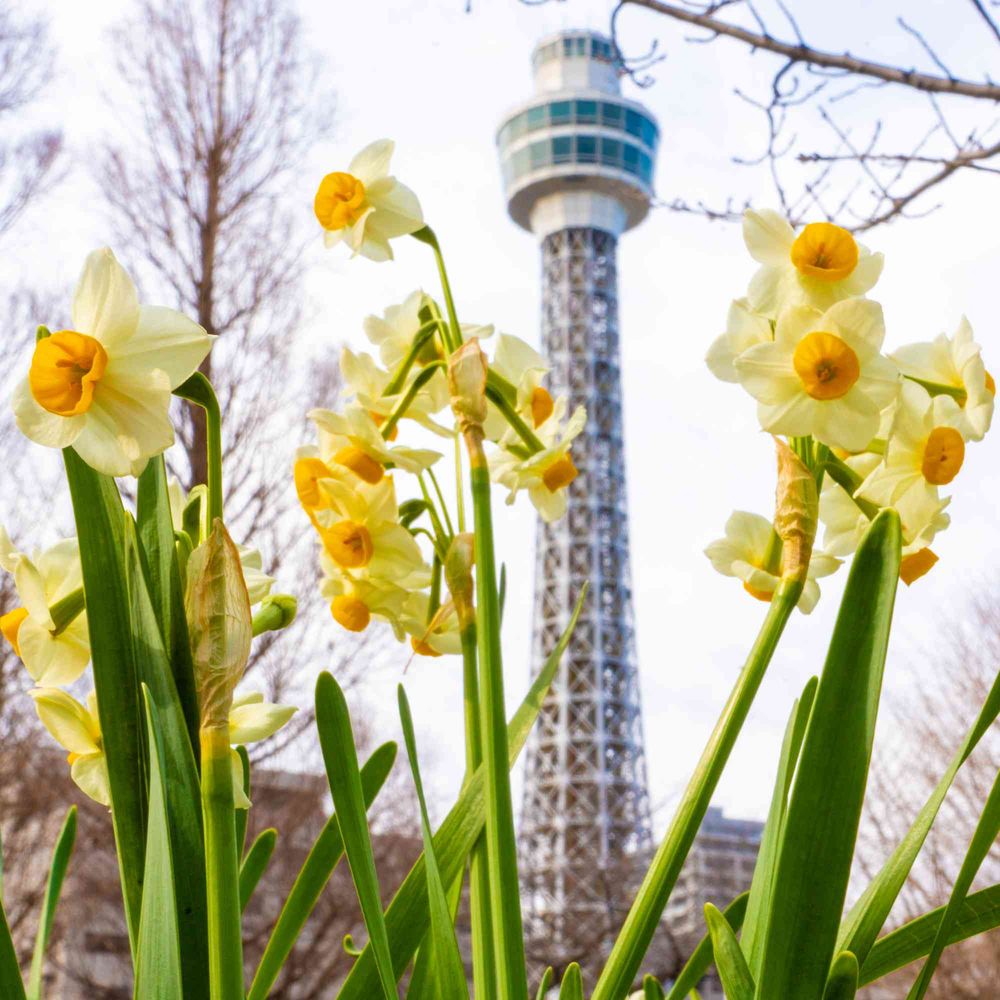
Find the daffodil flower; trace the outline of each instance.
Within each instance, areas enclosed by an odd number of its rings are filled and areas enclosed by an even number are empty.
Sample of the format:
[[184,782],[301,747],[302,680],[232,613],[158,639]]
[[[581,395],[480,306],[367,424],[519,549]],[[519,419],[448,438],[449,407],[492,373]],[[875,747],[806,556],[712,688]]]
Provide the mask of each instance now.
[[735,369],[741,385],[758,401],[758,416],[763,429],[774,434],[793,436],[811,435],[823,443],[853,452],[864,450],[878,431],[882,410],[894,401],[899,390],[899,374],[894,364],[879,353],[885,336],[882,308],[876,303],[865,299],[850,299],[831,306],[826,312],[799,305],[785,310],[777,321],[774,341],[749,348],[735,360]]
[[734,366],[736,358],[752,347],[758,344],[768,343],[773,340],[772,322],[765,317],[751,311],[746,298],[732,301],[728,313],[726,329],[711,345],[705,359],[707,365],[711,372],[722,381],[734,383],[740,381]]
[[[293,706],[287,706],[265,702],[262,694],[254,691],[234,697],[229,716],[229,741],[233,747],[263,740],[277,733],[291,718],[298,709]],[[233,796],[235,809],[247,809],[252,804],[243,789],[243,769],[242,762],[236,750],[230,750],[233,775]]]
[[441,606],[435,614],[428,621],[429,599],[426,593],[411,593],[406,606],[403,620],[405,629],[410,633],[410,644],[415,654],[427,657],[438,657],[444,655],[456,655],[461,653],[460,623],[454,607],[450,602]]
[[939,487],[951,483],[964,465],[966,442],[970,437],[968,421],[962,409],[954,399],[946,395],[931,397],[925,389],[908,379],[903,384],[898,404],[895,410],[883,461],[868,475],[857,491],[858,495],[881,506],[897,506],[901,499],[911,492],[922,494],[929,505],[937,502]]
[[[909,490],[893,504],[900,516],[903,544],[900,577],[908,585],[930,570],[938,559],[929,547],[937,533],[947,528],[951,519],[945,511],[951,498],[940,499],[923,491]],[[861,511],[853,497],[828,475],[824,480],[819,505],[819,516],[825,527],[824,549],[828,554],[841,557],[851,555],[856,549],[870,525],[869,518]],[[880,465],[882,457],[872,452],[846,458],[844,463],[863,479]]]
[[150,457],[161,453],[174,442],[174,430],[168,414],[172,391],[196,370],[210,350],[212,338],[201,327],[178,312],[163,307],[139,306],[135,285],[107,247],[88,255],[72,306],[73,330],[61,330],[37,341],[27,378],[15,390],[13,406],[18,426],[33,441],[52,448],[72,447],[95,470],[111,476],[140,475]]
[[490,456],[490,470],[492,479],[508,488],[507,504],[512,504],[520,490],[526,489],[533,504],[544,521],[551,522],[559,519],[565,512],[567,504],[565,489],[579,474],[569,454],[571,443],[585,429],[587,417],[584,407],[578,407],[569,419],[563,423],[566,401],[560,398],[553,415],[537,432],[545,447],[540,451],[527,457],[506,449],[499,449]]
[[374,142],[362,149],[352,160],[347,171],[327,174],[321,181],[314,200],[315,215],[323,228],[325,245],[331,247],[343,241],[349,245],[355,256],[359,254],[375,261],[394,259],[389,240],[415,232],[424,226],[422,210],[416,195],[407,187],[388,174],[394,144],[391,140],[383,139]]
[[993,416],[996,388],[994,379],[984,367],[980,345],[975,342],[972,328],[968,320],[963,316],[953,337],[941,334],[932,342],[907,345],[890,354],[891,358],[907,376],[926,382],[951,388],[966,417],[969,440],[981,441],[989,429]]
[[[555,403],[548,390],[541,384],[551,368],[548,361],[523,340],[509,334],[500,334],[494,356],[488,367],[513,386],[516,392],[515,409],[531,428],[537,431],[554,413]],[[518,440],[515,432],[493,404],[489,402],[484,430],[485,437],[489,440],[504,443]]]
[[39,685],[70,685],[82,675],[90,659],[90,643],[85,609],[59,631],[49,609],[82,587],[82,574],[78,544],[75,538],[65,539],[45,550],[38,550],[31,557],[15,549],[5,529],[0,526],[0,566],[13,575],[21,605],[0,616],[0,629],[24,663],[29,674]]
[[371,484],[379,482],[384,475],[386,464],[392,464],[407,472],[417,473],[433,465],[441,456],[437,451],[399,446],[392,447],[384,440],[372,415],[362,405],[348,405],[343,415],[324,409],[314,409],[308,414],[319,430],[321,459],[329,466],[340,465],[349,469],[362,480]]
[[883,254],[873,254],[857,243],[851,233],[841,227],[825,222],[808,224],[797,234],[781,214],[772,210],[746,210],[743,221],[743,236],[751,256],[762,265],[751,281],[747,297],[750,309],[771,319],[777,318],[783,309],[795,305],[805,305],[824,310],[840,300],[864,295],[876,284],[883,266]]
[[[780,582],[777,567],[769,567],[768,560],[772,536],[772,523],[762,515],[736,510],[726,522],[724,538],[711,542],[704,551],[716,570],[723,575],[741,580],[747,593],[760,600],[770,602]],[[820,590],[816,580],[834,573],[842,561],[830,555],[814,551],[809,562],[807,579],[797,606],[804,614],[809,614],[819,600]]]
[[94,691],[87,696],[86,706],[58,687],[39,687],[29,691],[40,720],[50,734],[68,753],[71,778],[86,795],[100,804],[110,808],[111,804],[110,787]]

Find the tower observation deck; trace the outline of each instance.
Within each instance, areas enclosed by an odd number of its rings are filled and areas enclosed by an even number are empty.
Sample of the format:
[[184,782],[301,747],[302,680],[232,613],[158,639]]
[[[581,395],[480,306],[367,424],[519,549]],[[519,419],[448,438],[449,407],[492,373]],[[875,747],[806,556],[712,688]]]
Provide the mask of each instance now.
[[576,959],[586,966],[596,962],[626,913],[634,883],[629,862],[652,846],[633,620],[618,329],[616,254],[618,238],[645,218],[650,202],[659,129],[648,110],[621,95],[613,48],[608,38],[590,31],[565,31],[541,40],[533,52],[535,96],[513,109],[500,126],[497,141],[509,212],[515,223],[536,235],[542,250],[542,346],[551,363],[550,389],[569,396],[570,409],[585,405],[589,423],[572,450],[580,475],[569,487],[567,516],[553,525],[538,522],[532,657],[536,671],[566,626],[581,586],[590,582],[585,606],[529,744],[520,840],[526,926],[530,952],[538,962],[559,966]]

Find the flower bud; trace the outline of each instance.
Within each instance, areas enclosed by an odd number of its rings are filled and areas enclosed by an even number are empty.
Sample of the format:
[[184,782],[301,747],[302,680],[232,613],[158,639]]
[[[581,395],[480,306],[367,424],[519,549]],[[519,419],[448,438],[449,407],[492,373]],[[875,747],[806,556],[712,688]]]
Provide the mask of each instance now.
[[783,579],[805,582],[818,523],[818,494],[814,477],[791,448],[776,437],[778,468],[774,529],[782,541],[781,574]]
[[459,628],[463,629],[475,620],[474,597],[474,585],[472,575],[472,568],[474,564],[474,535],[470,533],[462,533],[455,536],[447,553],[444,564],[445,579],[459,620]]
[[486,398],[487,362],[476,338],[472,338],[450,356],[448,371],[448,379],[452,409],[456,417],[459,429],[463,434],[473,426],[481,427],[486,418],[487,412]]
[[250,603],[237,549],[221,521],[217,518],[207,539],[193,551],[188,561],[185,603],[202,729],[228,727],[233,693],[242,676],[249,658],[252,633]]
[[277,594],[265,598],[252,618],[252,630],[255,637],[265,632],[282,630],[288,626],[294,621],[297,611],[297,600],[293,595]]

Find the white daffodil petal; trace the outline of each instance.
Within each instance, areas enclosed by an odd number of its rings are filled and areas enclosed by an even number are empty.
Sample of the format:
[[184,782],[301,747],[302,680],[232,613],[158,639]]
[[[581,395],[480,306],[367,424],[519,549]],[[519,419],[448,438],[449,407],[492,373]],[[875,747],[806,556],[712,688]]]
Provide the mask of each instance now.
[[94,337],[109,351],[125,343],[134,333],[139,317],[139,305],[135,285],[108,247],[90,253],[86,259],[77,287],[72,308],[72,321],[76,331]]
[[106,758],[103,752],[80,756],[72,763],[70,771],[72,779],[87,796],[107,808],[111,808],[110,782],[108,775]]
[[249,809],[252,803],[244,791],[243,778],[243,764],[240,756],[236,750],[230,750],[230,766],[232,781],[233,804],[235,809]]
[[139,321],[134,334],[117,352],[109,364],[106,378],[121,374],[140,378],[155,368],[166,372],[171,389],[176,388],[196,371],[211,349],[213,339],[202,327],[179,312],[165,307],[141,306],[139,313]]
[[67,686],[75,682],[84,672],[90,660],[90,646],[85,615],[78,617],[58,637],[29,615],[21,624],[18,633],[18,644],[22,660],[29,674],[37,684],[48,687]]
[[233,707],[229,715],[230,731],[230,742],[235,745],[248,743],[266,739],[282,728],[297,711],[296,707],[279,705],[262,702],[252,702]]
[[84,706],[66,692],[54,687],[38,687],[28,692],[34,701],[39,718],[52,737],[69,752],[84,755],[100,753],[99,730],[96,721]]
[[387,176],[395,146],[394,142],[389,139],[379,139],[366,146],[354,156],[349,165],[348,172],[359,179],[368,188],[377,181]]
[[12,405],[18,427],[25,436],[38,444],[48,447],[61,449],[73,445],[86,424],[86,413],[65,417],[47,411],[37,403],[31,393],[29,382],[26,378],[16,388],[12,398]]
[[785,218],[778,212],[768,209],[756,211],[747,209],[743,217],[743,238],[748,250],[753,258],[763,264],[783,264],[788,258],[790,248],[794,240],[794,231]]

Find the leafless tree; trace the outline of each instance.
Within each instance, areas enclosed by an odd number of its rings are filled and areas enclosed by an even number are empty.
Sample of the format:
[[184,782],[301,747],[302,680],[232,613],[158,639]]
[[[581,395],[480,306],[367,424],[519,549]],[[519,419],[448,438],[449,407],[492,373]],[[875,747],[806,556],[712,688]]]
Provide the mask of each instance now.
[[[763,118],[761,151],[734,155],[736,163],[767,167],[782,211],[794,222],[823,216],[859,232],[901,218],[923,215],[935,210],[940,187],[958,174],[1000,175],[1000,84],[994,81],[1000,67],[1000,25],[992,12],[997,0],[973,0],[948,6],[952,38],[961,37],[969,66],[956,70],[946,63],[933,39],[914,19],[919,12],[900,3],[896,25],[913,47],[913,64],[869,60],[807,40],[790,2],[771,0],[617,0],[610,22],[616,47],[625,10],[640,9],[669,19],[688,32],[684,40],[694,44],[736,44],[771,61],[774,67],[768,85],[755,92],[739,89],[734,93]],[[662,204],[669,209],[723,219],[737,219],[744,206],[737,198],[715,206],[700,197],[678,197]],[[644,54],[618,50],[626,72],[642,87],[652,84],[651,68],[666,57],[657,39]],[[800,137],[800,130],[814,131],[817,124],[828,139],[820,144]],[[858,5],[856,23],[859,34],[874,12]],[[808,13],[808,4],[797,5],[803,19]]]
[[[995,585],[984,585],[971,603],[966,620],[942,629],[942,641],[927,652],[927,669],[920,671],[921,682],[890,703],[887,722],[873,761],[867,811],[859,843],[859,875],[862,882],[873,876],[889,853],[902,838],[939,779],[982,706],[1000,668],[1000,592]],[[894,924],[902,923],[946,903],[979,816],[1000,767],[1000,736],[995,725],[960,771],[891,918]],[[1000,933],[995,931],[946,950],[928,996],[958,1000],[972,1000],[994,994],[1000,971]],[[977,876],[976,889],[1000,882],[1000,845],[990,852]],[[900,998],[904,997],[915,973],[909,969],[898,976]],[[890,991],[879,996],[896,996]]]

